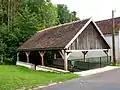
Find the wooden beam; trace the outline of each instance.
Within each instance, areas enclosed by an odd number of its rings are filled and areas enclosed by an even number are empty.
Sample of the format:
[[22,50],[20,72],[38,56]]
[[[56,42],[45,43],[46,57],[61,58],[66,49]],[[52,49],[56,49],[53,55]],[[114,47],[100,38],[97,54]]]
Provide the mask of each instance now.
[[39,53],[41,57],[42,66],[44,66],[44,57],[43,57],[45,53],[45,51],[39,51]]
[[68,57],[73,53],[69,52],[66,52],[66,50],[64,50],[64,70],[68,71]]
[[56,53],[54,53],[54,59],[56,59]]
[[104,51],[109,49],[92,49],[90,50],[66,50],[66,52],[76,52],[89,51]]
[[17,52],[17,61],[19,61],[19,53],[21,52]]
[[59,51],[59,52],[62,57],[63,60],[64,58],[64,52],[63,51]]
[[68,52],[64,51],[64,70],[66,70],[67,72],[68,68],[68,62],[67,57],[67,53]]
[[71,52],[67,52],[67,58],[69,58],[69,57],[72,53]]
[[85,57],[88,51],[82,51],[82,52],[84,55],[84,62],[86,62],[86,57]]
[[108,62],[108,50],[104,50],[104,52],[107,56],[107,64]]
[[28,50],[26,53],[25,51],[27,58],[27,63],[29,63],[29,56],[30,52]]
[[88,51],[82,51],[82,53],[86,55]]

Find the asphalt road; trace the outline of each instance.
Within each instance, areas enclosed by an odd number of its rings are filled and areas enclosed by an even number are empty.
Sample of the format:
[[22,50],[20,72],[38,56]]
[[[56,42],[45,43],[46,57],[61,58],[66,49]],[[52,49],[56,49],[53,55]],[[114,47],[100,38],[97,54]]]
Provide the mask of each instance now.
[[120,69],[115,69],[113,70],[112,70],[105,72],[93,75],[82,77],[80,77],[80,78],[68,81],[67,81],[63,83],[52,86],[47,87],[40,89],[37,90],[120,90]]

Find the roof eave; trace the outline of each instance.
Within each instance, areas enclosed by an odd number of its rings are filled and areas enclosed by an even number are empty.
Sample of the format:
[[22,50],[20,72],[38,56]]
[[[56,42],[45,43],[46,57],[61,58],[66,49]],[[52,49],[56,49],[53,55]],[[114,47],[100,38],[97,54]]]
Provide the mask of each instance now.
[[65,48],[63,47],[49,47],[47,48],[31,48],[30,49],[28,48],[19,49],[18,47],[17,51],[42,51],[55,50],[63,50]]

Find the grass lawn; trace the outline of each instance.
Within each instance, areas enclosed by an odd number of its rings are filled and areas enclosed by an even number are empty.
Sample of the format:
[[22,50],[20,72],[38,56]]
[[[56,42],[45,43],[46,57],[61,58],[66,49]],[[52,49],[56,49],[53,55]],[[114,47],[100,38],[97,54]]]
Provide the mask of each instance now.
[[120,64],[118,63],[114,66],[120,66]]
[[110,66],[120,66],[120,63],[118,63],[115,65],[111,64]]
[[75,78],[79,77],[78,76],[71,73],[65,73],[67,74],[61,73],[56,73],[48,72],[38,71],[34,71],[24,67],[11,65],[0,65],[0,90],[13,90],[17,89],[28,90],[28,89],[36,87],[41,85],[50,84],[48,83],[63,81]]

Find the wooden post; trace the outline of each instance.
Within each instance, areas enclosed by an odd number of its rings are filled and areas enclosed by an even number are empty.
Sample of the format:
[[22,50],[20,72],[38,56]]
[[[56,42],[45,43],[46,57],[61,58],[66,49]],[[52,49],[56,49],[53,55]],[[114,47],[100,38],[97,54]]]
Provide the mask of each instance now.
[[59,51],[59,52],[62,57],[64,61],[64,70],[66,70],[67,72],[68,68],[68,59],[67,61],[68,58],[71,54],[71,52],[66,52],[66,50],[63,50]]
[[101,67],[101,56],[100,58],[100,69]]
[[108,62],[108,50],[106,50],[104,51],[107,56],[107,64]]
[[21,52],[17,52],[17,61],[19,61],[19,53]]
[[67,53],[68,52],[64,51],[64,70],[68,71],[66,70],[68,70],[68,64],[67,57]]
[[56,59],[56,53],[54,53],[54,59]]
[[107,54],[107,64],[108,62],[108,52]]
[[90,64],[89,59],[88,58],[88,70],[90,67],[89,63]]
[[27,57],[27,63],[29,63],[29,56],[30,52],[25,52]]
[[84,62],[86,62],[85,55],[84,53]]
[[88,51],[82,51],[82,52],[84,55],[84,63],[86,61],[85,56],[86,55]]
[[58,52],[60,53],[61,56],[63,60],[64,58],[64,51],[62,50]]
[[115,25],[114,14],[114,10],[112,10],[112,27],[113,25],[112,30],[112,48],[113,60],[113,64],[116,65],[116,59],[115,46]]
[[45,51],[39,51],[39,53],[41,57],[42,66],[44,66],[44,57],[43,57],[45,53]]

